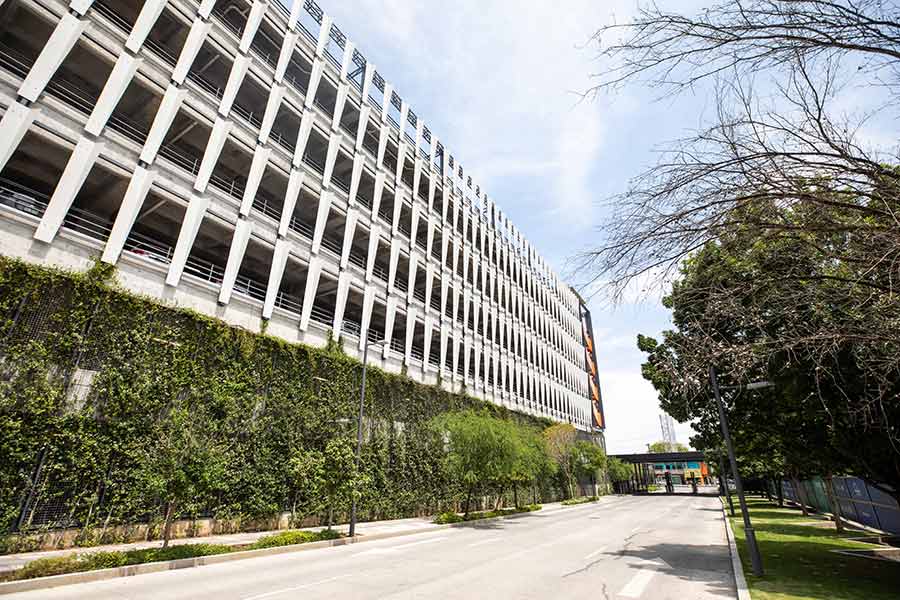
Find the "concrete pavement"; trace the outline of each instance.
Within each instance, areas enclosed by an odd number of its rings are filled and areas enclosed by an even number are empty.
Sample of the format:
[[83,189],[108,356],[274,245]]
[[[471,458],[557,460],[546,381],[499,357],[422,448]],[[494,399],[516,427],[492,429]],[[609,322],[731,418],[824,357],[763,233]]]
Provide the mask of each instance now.
[[63,587],[8,596],[26,599],[148,599],[152,598],[236,600],[343,598],[493,598],[640,598],[656,600],[736,598],[720,503],[716,497],[656,496],[606,498],[600,503],[528,514],[517,518],[333,548]]

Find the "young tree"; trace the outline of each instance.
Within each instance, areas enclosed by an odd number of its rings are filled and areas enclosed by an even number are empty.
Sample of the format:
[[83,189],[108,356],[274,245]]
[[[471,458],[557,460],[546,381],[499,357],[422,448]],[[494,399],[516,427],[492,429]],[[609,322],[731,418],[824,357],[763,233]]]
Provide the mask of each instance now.
[[607,460],[607,474],[610,481],[615,482],[621,482],[630,480],[633,475],[632,467],[628,464],[615,457],[612,457]]
[[340,436],[329,439],[322,454],[321,473],[321,487],[325,504],[328,509],[327,525],[330,530],[333,523],[335,509],[349,506],[354,494],[358,494],[360,489],[365,483],[365,479],[361,475],[356,466],[354,441],[344,436]]
[[549,457],[555,462],[564,479],[567,493],[570,498],[574,495],[573,484],[573,467],[571,458],[576,439],[576,429],[569,423],[558,423],[545,429],[543,435]]
[[315,513],[324,508],[325,466],[325,458],[322,452],[314,450],[297,449],[290,458],[289,470],[292,480],[294,492],[294,500],[292,510],[292,519],[301,522],[306,515]]
[[594,488],[592,495],[596,495],[596,486],[597,474],[606,467],[607,459],[606,455],[602,448],[597,445],[584,440],[577,440],[573,446],[571,454],[572,470],[576,478],[590,478],[591,483]]

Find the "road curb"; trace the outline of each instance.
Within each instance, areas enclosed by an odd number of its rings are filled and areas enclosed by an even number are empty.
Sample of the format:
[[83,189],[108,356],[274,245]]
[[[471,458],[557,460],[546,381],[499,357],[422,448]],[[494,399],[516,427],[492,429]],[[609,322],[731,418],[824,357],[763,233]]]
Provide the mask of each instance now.
[[722,514],[725,526],[731,558],[738,600],[751,600],[751,597],[746,580],[744,575],[743,568],[736,544],[736,540],[726,510],[724,503],[722,503]]
[[[360,536],[285,546],[240,551],[215,555],[141,564],[128,566],[66,574],[0,583],[0,596],[15,593],[51,588],[80,583],[85,583],[179,569],[189,568],[268,556],[306,551],[318,549],[439,531],[452,528],[469,527],[490,522],[539,514],[542,511],[532,511],[457,523],[435,525],[426,529],[415,529],[368,534]],[[551,511],[576,509],[598,504],[598,501],[579,505],[563,506]]]

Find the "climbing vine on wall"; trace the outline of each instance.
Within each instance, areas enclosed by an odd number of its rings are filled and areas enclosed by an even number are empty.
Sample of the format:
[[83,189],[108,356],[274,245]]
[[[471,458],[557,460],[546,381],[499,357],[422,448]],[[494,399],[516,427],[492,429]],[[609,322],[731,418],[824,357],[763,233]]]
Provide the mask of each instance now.
[[[289,509],[305,515],[320,506],[295,469],[306,453],[323,451],[331,438],[353,435],[360,363],[344,354],[336,341],[319,350],[242,330],[191,311],[172,308],[117,288],[111,268],[100,264],[80,275],[0,257],[0,458],[0,532],[33,527],[95,526],[161,520],[172,486],[188,486],[176,509],[181,517],[264,518]],[[460,498],[442,466],[443,443],[428,425],[429,419],[445,411],[480,407],[496,415],[541,427],[547,422],[372,368],[367,376],[366,439],[362,463],[367,482],[361,498],[363,516],[379,518],[399,517],[442,508]],[[198,442],[215,469],[190,461]],[[173,436],[175,425],[184,432]]]

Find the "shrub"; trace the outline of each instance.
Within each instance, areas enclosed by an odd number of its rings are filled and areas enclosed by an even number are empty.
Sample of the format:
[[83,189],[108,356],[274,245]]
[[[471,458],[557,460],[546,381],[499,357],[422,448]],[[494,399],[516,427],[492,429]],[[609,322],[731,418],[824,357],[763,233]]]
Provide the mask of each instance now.
[[317,532],[303,531],[287,531],[263,537],[257,540],[249,549],[256,549],[292,545],[340,538],[341,534],[334,530],[326,530],[328,529]]
[[570,499],[562,501],[561,504],[566,506],[575,505],[591,502],[595,502],[598,500],[598,496],[585,496]]
[[434,523],[439,524],[445,524],[461,522],[463,521],[463,517],[453,512],[444,512],[435,517]]
[[445,512],[435,517],[434,523],[439,524],[444,524],[474,521],[482,519],[493,518],[540,510],[543,506],[539,504],[532,504],[521,507],[479,512],[472,512],[465,516],[452,512]]

